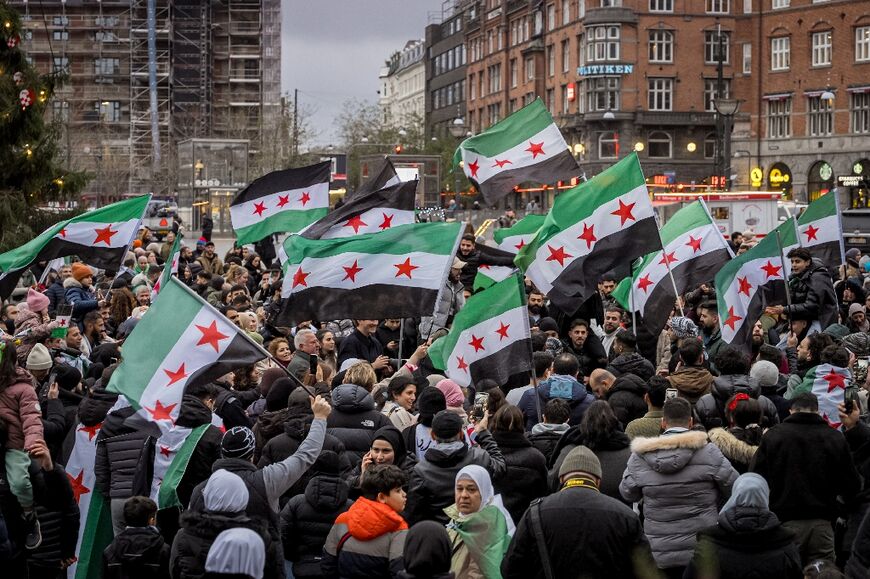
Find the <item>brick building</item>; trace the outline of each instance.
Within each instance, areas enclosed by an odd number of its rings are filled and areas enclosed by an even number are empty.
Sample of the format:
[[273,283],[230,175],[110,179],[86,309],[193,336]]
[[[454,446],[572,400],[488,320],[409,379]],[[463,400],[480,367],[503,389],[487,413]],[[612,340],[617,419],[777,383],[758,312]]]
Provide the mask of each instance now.
[[465,106],[466,90],[466,52],[464,28],[464,10],[476,3],[471,0],[450,0],[444,4],[440,17],[426,27],[425,42],[427,52],[425,60],[426,79],[425,116],[426,138],[444,138],[450,135],[450,128],[456,119],[464,119],[466,112]]

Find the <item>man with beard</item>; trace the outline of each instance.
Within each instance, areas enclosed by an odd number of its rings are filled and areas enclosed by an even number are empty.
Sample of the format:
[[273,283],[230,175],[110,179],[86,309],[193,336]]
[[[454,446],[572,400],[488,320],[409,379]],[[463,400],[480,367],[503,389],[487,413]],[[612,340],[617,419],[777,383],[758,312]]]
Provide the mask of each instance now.
[[595,334],[600,338],[606,353],[611,360],[616,356],[612,349],[618,331],[621,327],[624,313],[623,309],[616,305],[612,305],[606,308],[604,315],[603,327],[595,327]]
[[105,341],[113,341],[105,334],[105,323],[98,311],[93,311],[88,313],[84,316],[83,323],[84,328],[83,335],[79,350],[87,357],[90,357],[91,351]]
[[595,368],[604,368],[607,362],[607,357],[599,338],[593,333],[589,331],[589,323],[582,319],[575,319],[571,324],[568,335],[569,339],[564,342],[565,350],[573,354],[577,357],[580,367],[580,371],[583,376],[588,376]]
[[503,266],[513,266],[513,256],[503,258],[490,255],[477,249],[474,235],[470,234],[464,234],[461,240],[459,248],[456,257],[464,263],[459,279],[465,288],[473,288],[475,278],[480,265]]
[[[709,360],[714,360],[720,350],[725,344],[721,337],[720,322],[717,305],[716,301],[710,300],[702,303],[699,307],[699,320],[702,331],[703,343]],[[715,369],[714,365],[711,362],[711,368]]]
[[764,330],[760,319],[753,326],[751,337],[751,346],[752,360],[757,357],[761,345],[765,343],[764,334]]
[[598,288],[602,301],[605,312],[612,307],[618,307],[618,304],[612,294],[612,293],[616,287],[616,278],[611,274],[606,274],[599,279]]
[[15,325],[14,323],[19,313],[17,305],[11,303],[2,306],[0,310],[0,325],[4,331],[10,335],[14,335],[15,331]]
[[704,365],[704,350],[700,339],[692,336],[683,340],[678,350],[680,362],[674,372],[670,374],[667,378],[673,388],[677,389],[679,396],[686,399],[694,406],[700,397],[710,392],[713,382],[713,376]]
[[545,304],[545,297],[543,293],[535,287],[533,285],[530,291],[529,291],[527,303],[530,321],[530,326],[535,326],[539,322],[541,318],[548,317],[547,308]]
[[791,375],[789,376],[787,392],[785,397],[790,399],[795,388],[800,385],[806,372],[815,366],[821,363],[821,353],[827,347],[834,344],[833,338],[829,334],[817,332],[800,339],[798,334],[791,332],[787,340],[787,354]]
[[791,295],[791,305],[785,306],[781,305],[768,307],[766,311],[773,315],[785,314],[792,320],[818,321],[823,329],[838,321],[838,304],[830,274],[819,259],[814,259],[808,250],[804,248],[793,248],[787,255],[791,263],[792,271],[788,282]]

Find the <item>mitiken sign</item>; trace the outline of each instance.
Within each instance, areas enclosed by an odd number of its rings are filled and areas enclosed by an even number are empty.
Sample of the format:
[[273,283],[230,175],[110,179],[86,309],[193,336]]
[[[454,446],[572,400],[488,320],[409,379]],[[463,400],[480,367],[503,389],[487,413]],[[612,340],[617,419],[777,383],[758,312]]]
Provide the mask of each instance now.
[[577,70],[578,76],[588,76],[601,75],[632,74],[634,65],[628,64],[613,64],[609,65],[592,65],[580,66]]

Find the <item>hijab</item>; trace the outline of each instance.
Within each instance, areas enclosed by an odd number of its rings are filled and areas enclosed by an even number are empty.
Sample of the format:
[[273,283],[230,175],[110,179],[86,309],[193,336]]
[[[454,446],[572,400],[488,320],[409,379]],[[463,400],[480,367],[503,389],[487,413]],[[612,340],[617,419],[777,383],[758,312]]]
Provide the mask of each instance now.
[[394,464],[398,466],[404,462],[407,451],[405,445],[404,439],[401,432],[392,425],[382,427],[376,431],[373,440],[383,439],[390,444],[394,452],[395,457]]
[[411,527],[406,536],[403,556],[405,572],[417,579],[424,579],[446,575],[450,570],[452,555],[451,545],[447,532],[443,526],[433,521],[421,521]]
[[219,469],[210,476],[203,490],[203,497],[205,509],[212,512],[233,513],[243,512],[247,506],[250,495],[244,482],[239,476],[224,469]]
[[731,496],[722,508],[719,514],[722,514],[738,507],[750,507],[768,510],[770,490],[768,484],[764,478],[756,473],[746,473],[739,476],[733,484]]
[[481,495],[481,504],[478,513],[489,506],[494,506],[503,514],[507,528],[507,532],[509,536],[513,536],[515,530],[515,526],[511,516],[504,506],[501,495],[495,493],[489,472],[481,466],[472,464],[461,469],[457,474],[455,481],[457,482],[462,479],[468,479],[473,481],[478,488]]
[[459,408],[457,407],[462,407],[465,400],[465,396],[459,384],[452,380],[448,379],[443,379],[436,384],[436,388],[444,394],[448,407]]
[[239,527],[234,527],[221,532],[210,547],[205,564],[205,572],[214,573],[245,576],[254,579],[262,579],[265,565],[265,546],[262,537],[250,529]]

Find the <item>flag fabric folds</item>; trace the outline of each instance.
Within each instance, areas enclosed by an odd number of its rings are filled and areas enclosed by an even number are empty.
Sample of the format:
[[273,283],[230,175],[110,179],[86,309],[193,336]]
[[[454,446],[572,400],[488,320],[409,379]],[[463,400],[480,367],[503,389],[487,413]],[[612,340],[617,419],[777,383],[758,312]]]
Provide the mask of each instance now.
[[796,387],[792,396],[809,391],[817,397],[819,405],[818,414],[824,418],[834,429],[842,426],[839,420],[838,405],[844,403],[848,393],[855,391],[851,371],[847,368],[838,367],[830,364],[821,364],[808,370],[801,384]]
[[811,252],[812,256],[821,260],[824,265],[834,274],[845,261],[844,237],[838,204],[837,193],[831,192],[810,203],[797,220],[800,245]]
[[491,265],[488,263],[510,263],[515,253],[496,248],[483,244],[478,244],[477,249],[480,255],[480,264],[473,283],[473,291],[477,292],[505,279],[518,270],[515,266]]
[[293,324],[305,320],[328,320],[352,318],[375,319],[429,316],[433,314],[437,300],[443,287],[464,227],[462,222],[401,225],[380,232],[335,239],[311,240],[299,235],[289,236],[282,245],[286,256],[281,308],[277,313],[277,325]]
[[152,288],[151,299],[152,303],[157,297],[161,288],[167,284],[170,277],[177,274],[180,256],[183,235],[179,232],[176,236],[167,258],[164,268],[160,276]]
[[[401,182],[393,164],[388,157],[384,157],[383,159],[368,179],[364,182],[353,192],[346,195],[345,202],[351,202],[358,196],[364,196],[378,190],[395,185]],[[363,170],[368,165],[363,162]]]
[[522,276],[517,273],[471,297],[456,316],[448,335],[436,340],[427,351],[435,367],[444,371],[447,376],[463,386],[467,386],[484,378],[491,378],[502,384],[507,383],[510,376],[531,370],[531,346],[529,320]]
[[325,161],[314,165],[272,172],[255,180],[237,194],[230,206],[231,221],[239,244],[253,243],[275,233],[296,232],[324,217],[329,209],[329,189],[331,162]]
[[603,274],[612,273],[618,280],[630,274],[631,261],[661,247],[655,215],[637,156],[632,154],[591,179],[559,195],[534,239],[521,249],[515,261],[538,288],[543,291],[558,308],[570,316],[597,290],[597,283]]
[[0,255],[0,298],[8,298],[24,271],[37,262],[75,255],[84,262],[97,268],[113,270],[119,268],[127,251],[128,245],[138,232],[141,220],[151,196],[144,195],[108,205],[61,222],[47,229],[35,238],[21,246]]
[[614,291],[613,296],[628,311],[637,311],[651,335],[658,335],[665,326],[676,301],[676,297],[703,282],[712,281],[719,269],[731,260],[732,254],[720,231],[711,218],[702,201],[695,201],[682,208],[669,219],[661,229],[660,236],[665,249],[647,254],[633,269],[632,276],[622,280]]
[[493,204],[522,183],[554,184],[558,181],[568,181],[579,175],[579,167],[560,131],[542,100],[538,99],[482,132],[463,141],[454,155],[454,168],[462,161],[465,174],[475,184],[487,203]]
[[532,240],[539,229],[546,219],[546,215],[529,214],[519,221],[514,226],[507,228],[501,228],[494,231],[493,238],[500,249],[516,254],[528,243]]

